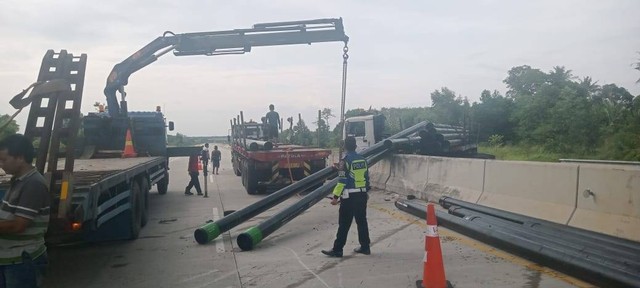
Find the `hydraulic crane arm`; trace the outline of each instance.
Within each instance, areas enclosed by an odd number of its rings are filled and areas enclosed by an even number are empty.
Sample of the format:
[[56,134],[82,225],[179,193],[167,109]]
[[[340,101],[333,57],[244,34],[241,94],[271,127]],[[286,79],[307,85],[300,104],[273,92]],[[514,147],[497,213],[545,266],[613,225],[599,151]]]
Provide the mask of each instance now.
[[[223,31],[176,34],[168,31],[120,63],[115,65],[108,78],[104,91],[110,116],[116,116],[126,112],[124,86],[128,85],[128,79],[130,75],[154,62],[163,55],[171,51],[177,56],[203,55],[207,56],[231,54],[242,54],[251,51],[252,47],[301,44],[309,44],[323,42],[341,41],[347,43],[349,39],[344,30],[341,17],[340,19],[324,19],[254,24],[252,29],[239,29]],[[120,107],[116,95],[116,91],[121,94],[124,107]]]

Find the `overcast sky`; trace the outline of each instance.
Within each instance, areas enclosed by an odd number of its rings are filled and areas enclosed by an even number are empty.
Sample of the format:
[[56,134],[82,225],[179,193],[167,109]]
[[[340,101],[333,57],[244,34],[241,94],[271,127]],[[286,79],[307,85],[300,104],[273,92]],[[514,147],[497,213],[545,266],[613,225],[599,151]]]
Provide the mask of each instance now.
[[[36,79],[42,57],[47,49],[66,49],[73,54],[88,53],[88,64],[84,91],[83,112],[93,111],[92,103],[105,100],[102,91],[108,74],[113,66],[167,30],[178,33],[250,28],[254,23],[343,17],[346,32],[350,39],[347,108],[430,106],[430,92],[445,86],[476,102],[483,89],[506,91],[502,81],[511,67],[525,64],[548,72],[555,65],[570,68],[576,76],[592,76],[599,84],[614,83],[640,95],[640,85],[635,84],[640,74],[630,66],[640,58],[640,0],[514,1],[387,1],[375,0],[343,1],[335,0],[313,1],[276,0],[266,1],[162,1],[158,0],[114,1],[49,1],[3,0],[0,12],[0,33],[4,58],[0,58],[0,92],[5,102]],[[127,89],[129,110],[154,110],[156,105],[164,106],[167,118],[176,122],[176,131],[190,135],[226,135],[230,119],[243,110],[246,118],[259,119],[267,110],[268,104],[273,103],[282,117],[302,114],[309,126],[320,108],[329,107],[338,114],[340,109],[342,42],[294,46],[260,47],[245,55],[176,57],[170,54],[132,76]],[[13,107],[0,104],[0,114],[13,114]],[[18,119],[22,129],[27,115],[26,111]]]

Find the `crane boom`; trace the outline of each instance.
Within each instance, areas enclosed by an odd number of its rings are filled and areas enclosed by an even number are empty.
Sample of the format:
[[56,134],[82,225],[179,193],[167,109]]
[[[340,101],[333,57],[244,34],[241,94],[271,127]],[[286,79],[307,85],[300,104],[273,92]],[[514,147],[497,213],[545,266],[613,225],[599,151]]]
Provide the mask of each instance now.
[[[115,65],[108,77],[104,93],[107,99],[107,103],[110,116],[115,116],[126,114],[126,105],[124,88],[128,83],[129,76],[139,70],[154,62],[163,55],[171,51],[176,56],[204,55],[209,56],[231,54],[243,54],[251,51],[252,47],[285,45],[304,44],[339,41],[347,43],[349,39],[345,33],[341,18],[336,19],[322,19],[254,24],[251,29],[237,29],[224,31],[204,32],[177,34],[168,31],[145,46],[123,61]],[[116,92],[120,92],[122,99],[122,108],[117,101]]]

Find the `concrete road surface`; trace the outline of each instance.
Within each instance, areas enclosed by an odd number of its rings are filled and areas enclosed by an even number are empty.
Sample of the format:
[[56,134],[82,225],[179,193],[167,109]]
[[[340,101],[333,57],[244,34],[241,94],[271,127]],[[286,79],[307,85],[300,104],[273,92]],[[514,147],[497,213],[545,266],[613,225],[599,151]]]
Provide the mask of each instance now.
[[[350,251],[358,246],[356,227],[353,223],[343,259],[327,258],[319,250],[331,248],[337,228],[338,209],[327,200],[321,202],[265,239],[252,251],[242,252],[234,242],[238,234],[266,219],[277,211],[299,199],[297,196],[228,232],[208,245],[198,245],[193,238],[193,230],[208,220],[223,217],[223,211],[239,209],[265,196],[250,196],[244,190],[239,179],[230,169],[230,153],[228,147],[222,147],[223,158],[220,174],[208,177],[209,198],[183,195],[188,180],[186,159],[172,159],[169,192],[162,196],[153,191],[150,197],[150,220],[137,240],[50,248],[51,267],[44,287],[76,288],[95,287],[183,287],[188,288],[227,287],[415,287],[416,280],[422,278],[425,228],[423,221],[397,210],[393,205],[394,195],[387,195],[380,191],[372,191],[368,211],[372,248],[372,256],[356,255]],[[447,278],[457,287],[591,287],[580,281],[503,252],[442,228],[440,232]]]

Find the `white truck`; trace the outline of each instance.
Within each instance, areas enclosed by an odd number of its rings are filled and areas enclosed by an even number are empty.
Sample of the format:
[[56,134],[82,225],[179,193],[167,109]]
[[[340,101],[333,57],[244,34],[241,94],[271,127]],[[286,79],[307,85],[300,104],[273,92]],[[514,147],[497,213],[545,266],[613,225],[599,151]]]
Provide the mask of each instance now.
[[[425,129],[416,133],[421,137],[420,141],[403,148],[397,153],[404,153],[428,155],[434,156],[455,157],[474,158],[493,159],[494,155],[482,154],[477,152],[477,144],[470,141],[471,137],[469,131],[462,127],[450,125],[442,124],[429,123]],[[383,114],[368,115],[356,116],[345,119],[345,125],[343,131],[343,139],[349,136],[355,137],[357,146],[357,153],[385,139],[388,135],[384,130],[386,118]]]

